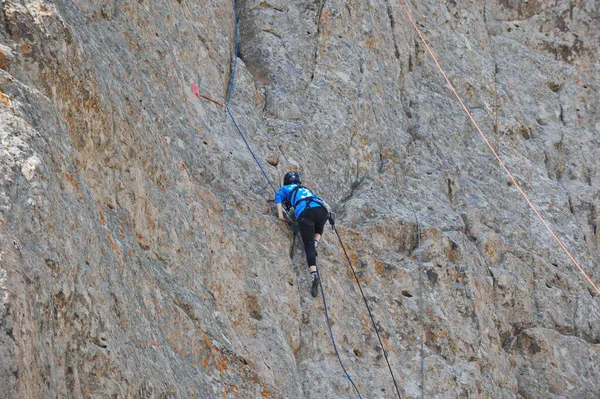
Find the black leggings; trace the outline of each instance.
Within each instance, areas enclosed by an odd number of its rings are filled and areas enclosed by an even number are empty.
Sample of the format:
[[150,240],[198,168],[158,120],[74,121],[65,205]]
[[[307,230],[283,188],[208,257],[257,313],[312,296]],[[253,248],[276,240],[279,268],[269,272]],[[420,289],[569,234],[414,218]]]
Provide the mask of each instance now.
[[316,252],[314,244],[314,234],[323,234],[324,227],[328,219],[329,215],[327,211],[324,207],[320,206],[318,207],[308,208],[303,211],[298,220],[301,235],[306,253],[308,266],[316,266]]

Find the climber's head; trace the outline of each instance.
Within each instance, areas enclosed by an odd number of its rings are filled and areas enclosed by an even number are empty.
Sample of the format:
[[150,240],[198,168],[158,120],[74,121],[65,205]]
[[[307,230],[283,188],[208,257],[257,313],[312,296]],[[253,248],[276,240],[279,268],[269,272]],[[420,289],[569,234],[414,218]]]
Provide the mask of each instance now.
[[298,172],[290,171],[284,176],[283,185],[297,184],[301,184],[302,182],[301,176]]

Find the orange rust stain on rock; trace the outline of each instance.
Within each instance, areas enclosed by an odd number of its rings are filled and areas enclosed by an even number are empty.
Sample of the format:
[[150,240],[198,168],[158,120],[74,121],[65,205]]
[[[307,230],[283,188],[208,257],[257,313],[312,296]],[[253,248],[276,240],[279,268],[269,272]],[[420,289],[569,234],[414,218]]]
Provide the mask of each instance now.
[[254,89],[254,94],[257,99],[259,102],[263,102],[263,98],[258,91],[256,87]]
[[205,358],[202,363],[202,366],[205,368],[207,368],[209,364],[209,362],[208,358]]
[[80,191],[80,188],[75,177],[74,177],[72,173],[66,173],[65,177],[66,177],[69,182],[76,191]]
[[381,338],[383,343],[384,347],[388,347],[389,349],[389,340],[385,337],[382,336]]
[[110,230],[107,230],[107,236],[109,243],[109,244],[114,251],[117,256],[118,257],[120,258],[121,257],[121,253],[117,246],[112,237],[112,234]]
[[0,91],[0,103],[5,107],[9,109],[11,109],[10,101],[10,97],[1,92]]
[[222,398],[226,398],[227,396],[227,394],[233,393],[234,398],[235,397],[239,397],[240,394],[239,389],[236,385],[231,384],[229,385],[224,387],[224,389],[221,395]]
[[373,39],[369,39],[365,41],[365,46],[370,49],[376,48],[379,47],[379,39],[377,38]]
[[423,232],[423,237],[425,240],[432,239],[435,241],[439,236],[440,235],[440,231],[434,228],[428,228],[430,229],[425,229]]
[[209,337],[205,334],[202,335],[202,336],[205,342],[210,349],[213,349],[213,345]]
[[375,263],[375,273],[380,276],[384,273],[385,269],[385,264],[382,262],[378,260],[376,260]]
[[100,222],[103,227],[104,225],[105,227],[106,223],[104,214],[101,208],[99,211],[100,218]]
[[227,364],[221,359],[217,359],[216,362],[217,371],[222,372],[228,369]]
[[157,347],[159,347],[160,346],[156,339],[154,338],[152,338],[152,346]]
[[488,257],[492,258],[494,257],[496,252],[492,243],[488,242],[486,242],[486,244],[484,246],[484,250],[488,256]]
[[448,247],[444,249],[444,254],[445,252],[446,256],[450,261],[455,262],[459,260],[460,256],[460,252],[456,249],[452,249],[451,247]]
[[6,70],[8,65],[6,57],[4,53],[0,50],[0,68]]
[[31,45],[30,47],[29,43],[25,43],[22,47],[21,49],[21,53],[25,56],[29,54],[31,51]]
[[140,246],[143,250],[149,250],[150,248],[150,247],[145,239],[141,234],[137,233],[136,234],[136,240]]

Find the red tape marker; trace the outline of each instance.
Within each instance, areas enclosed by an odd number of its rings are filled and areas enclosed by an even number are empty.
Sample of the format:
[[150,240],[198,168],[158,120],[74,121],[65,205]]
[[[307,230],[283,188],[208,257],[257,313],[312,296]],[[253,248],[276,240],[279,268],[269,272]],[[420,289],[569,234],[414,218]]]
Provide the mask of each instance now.
[[208,97],[199,93],[199,90],[196,84],[194,84],[196,83],[192,84],[192,92],[198,99],[202,98],[207,100],[221,107],[225,106],[223,104]]

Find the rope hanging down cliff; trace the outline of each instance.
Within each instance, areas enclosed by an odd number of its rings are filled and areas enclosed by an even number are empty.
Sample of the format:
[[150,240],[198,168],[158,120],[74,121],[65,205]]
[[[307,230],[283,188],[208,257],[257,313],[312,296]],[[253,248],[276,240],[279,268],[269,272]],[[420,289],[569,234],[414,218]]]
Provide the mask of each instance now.
[[362,297],[378,339],[394,384],[395,389],[399,398],[401,399],[401,395],[395,378],[388,358],[387,352],[384,346],[377,328],[377,326],[370,308],[363,291],[362,286],[353,266],[350,258],[347,252],[344,244],[336,227],[334,225],[333,227],[351,270],[354,278],[359,288]]
[[470,120],[492,153],[499,164],[508,176],[514,185],[541,222],[574,264],[595,290],[600,295],[600,290],[591,279],[571,253],[566,246],[554,231],[532,202],[498,154],[491,144],[487,137],[480,128],[466,105],[450,81],[447,75],[429,45],[421,31],[418,27],[404,1],[405,0],[399,0],[410,22],[442,75],[453,94],[457,99]]

